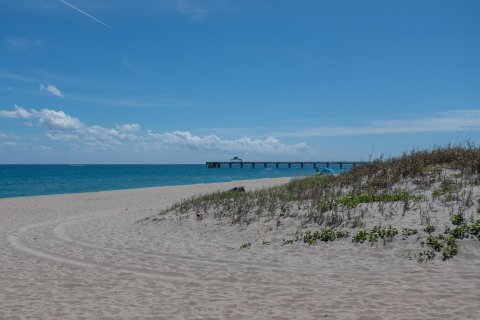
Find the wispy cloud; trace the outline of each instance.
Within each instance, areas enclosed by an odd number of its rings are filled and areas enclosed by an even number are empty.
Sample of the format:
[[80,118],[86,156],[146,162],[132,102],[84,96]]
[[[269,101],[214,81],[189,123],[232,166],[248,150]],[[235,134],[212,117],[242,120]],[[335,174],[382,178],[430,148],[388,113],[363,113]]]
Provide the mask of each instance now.
[[124,67],[133,72],[136,73],[142,74],[143,73],[139,68],[137,65],[137,61],[132,60],[131,58],[124,54],[124,55],[121,56],[121,63]]
[[28,52],[43,46],[43,40],[37,38],[19,37],[6,37],[5,41],[8,47],[13,50],[19,52]]
[[63,97],[64,95],[56,86],[52,85],[48,84],[50,85],[39,84],[41,85],[39,87],[41,91],[44,91],[49,93],[55,96],[59,97]]
[[123,98],[119,97],[90,96],[84,95],[68,95],[69,99],[99,105],[118,107],[133,108],[147,108],[170,107],[188,107],[193,105],[193,103],[187,100],[179,98],[169,95],[159,95],[140,97],[127,97]]
[[0,78],[17,81],[31,83],[38,83],[38,79],[33,77],[27,76],[21,74],[9,72],[0,71]]
[[276,132],[275,135],[282,137],[317,137],[340,136],[353,136],[364,135],[387,134],[412,133],[433,132],[456,132],[469,130],[472,131],[480,131],[480,110],[476,109],[465,109],[463,110],[453,110],[441,113],[434,116],[417,119],[400,119],[373,121],[361,126],[337,126],[331,127],[327,126],[297,130],[286,132]]
[[111,29],[111,26],[98,19],[84,11],[70,3],[63,0],[59,0],[59,1],[68,6],[79,12],[93,20],[102,25],[110,29]]
[[182,14],[184,14],[190,16],[191,20],[194,21],[205,21],[207,17],[209,10],[194,4],[192,1],[186,0],[169,0],[170,4],[172,8]]

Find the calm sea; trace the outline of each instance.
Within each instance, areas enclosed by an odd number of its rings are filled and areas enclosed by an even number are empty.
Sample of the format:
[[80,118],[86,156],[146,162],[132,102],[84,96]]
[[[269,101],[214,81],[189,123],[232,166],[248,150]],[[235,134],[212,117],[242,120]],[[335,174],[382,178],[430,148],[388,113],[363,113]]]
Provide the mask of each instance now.
[[40,195],[63,194],[149,187],[181,185],[203,183],[225,182],[234,180],[268,178],[297,176],[297,177],[315,174],[315,170],[311,167],[299,168],[269,168],[265,169],[261,166],[254,169],[250,168],[231,168],[209,169],[203,165],[0,165],[0,198]]

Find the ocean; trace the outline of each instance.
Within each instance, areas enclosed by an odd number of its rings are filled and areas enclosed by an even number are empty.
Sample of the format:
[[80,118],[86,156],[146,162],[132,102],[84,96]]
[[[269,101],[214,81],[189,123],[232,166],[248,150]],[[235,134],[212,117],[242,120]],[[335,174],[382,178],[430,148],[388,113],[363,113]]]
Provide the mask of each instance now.
[[[254,169],[249,167],[241,168],[223,168],[209,169],[202,163],[201,165],[0,165],[0,198],[89,192],[150,187],[181,185],[204,183],[225,182],[237,180],[284,177],[298,177],[316,174],[312,167],[298,168],[264,168],[260,166]],[[336,171],[340,169],[331,168]]]

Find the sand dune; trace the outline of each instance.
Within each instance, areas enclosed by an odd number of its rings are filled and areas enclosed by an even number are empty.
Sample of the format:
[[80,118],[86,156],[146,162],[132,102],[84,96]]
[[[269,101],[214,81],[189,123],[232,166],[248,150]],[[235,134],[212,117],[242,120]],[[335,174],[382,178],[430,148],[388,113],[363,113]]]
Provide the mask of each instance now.
[[[327,244],[282,246],[278,238],[293,235],[287,224],[280,235],[266,232],[262,223],[244,227],[224,224],[215,220],[180,219],[171,213],[155,224],[137,223],[140,219],[149,217],[177,201],[196,194],[227,189],[240,185],[250,189],[283,183],[289,179],[279,178],[203,185],[168,187],[0,200],[0,319],[477,319],[480,311],[480,256],[475,244],[467,242],[455,259],[421,264],[409,259],[403,247],[356,246],[348,239]],[[250,249],[241,251],[240,246],[247,241],[254,243]],[[267,236],[272,245],[260,245]]]

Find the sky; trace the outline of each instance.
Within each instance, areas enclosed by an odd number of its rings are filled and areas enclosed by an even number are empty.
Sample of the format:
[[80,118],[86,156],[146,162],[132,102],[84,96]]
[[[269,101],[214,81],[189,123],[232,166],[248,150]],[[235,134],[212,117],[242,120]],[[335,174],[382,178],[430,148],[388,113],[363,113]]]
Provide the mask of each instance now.
[[399,155],[407,151],[464,143],[480,144],[480,1],[448,0],[363,0],[242,0],[0,0],[0,163],[200,163],[239,156],[245,160],[273,160],[360,161]]

